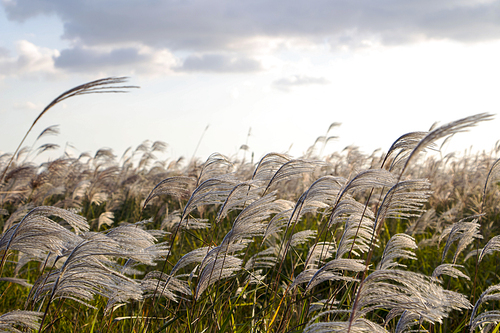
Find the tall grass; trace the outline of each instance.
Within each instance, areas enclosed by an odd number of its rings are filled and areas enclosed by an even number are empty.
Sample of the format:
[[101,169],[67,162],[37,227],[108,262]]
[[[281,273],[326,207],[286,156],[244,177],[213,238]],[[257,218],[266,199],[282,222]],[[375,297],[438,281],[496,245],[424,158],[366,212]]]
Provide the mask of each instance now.
[[423,132],[395,133],[396,140],[386,153],[362,154],[354,147],[322,157],[330,129],[301,158],[278,153],[269,153],[254,164],[216,153],[204,161],[159,161],[154,154],[164,151],[166,143],[145,141],[118,160],[109,148],[75,158],[65,155],[58,159],[38,165],[20,157],[18,152],[0,157],[0,225],[4,228],[0,240],[1,270],[0,329],[6,331],[71,332],[255,332],[486,332],[498,330],[500,321],[498,268],[500,199],[497,176],[499,171],[498,147],[475,155],[441,157],[425,151],[437,149],[442,141],[493,118],[488,114],[478,114]]

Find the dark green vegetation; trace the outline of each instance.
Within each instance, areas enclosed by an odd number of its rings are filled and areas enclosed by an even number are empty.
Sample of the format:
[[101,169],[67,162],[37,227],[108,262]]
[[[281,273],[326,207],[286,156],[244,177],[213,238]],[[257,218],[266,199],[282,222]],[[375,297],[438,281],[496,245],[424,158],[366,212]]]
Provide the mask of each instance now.
[[440,332],[495,331],[500,320],[499,299],[500,201],[498,147],[487,153],[457,157],[428,153],[449,137],[492,118],[489,114],[479,114],[424,132],[409,133],[398,138],[387,152],[367,156],[352,148],[320,158],[322,147],[312,146],[307,155],[297,159],[285,154],[270,153],[255,163],[214,154],[205,161],[160,161],[154,156],[167,146],[161,142],[145,142],[119,159],[106,149],[76,158],[64,157],[39,165],[33,163],[23,148],[13,155],[0,155],[0,227],[4,228],[0,241],[1,268],[0,285],[0,331],[85,332],[400,332],[419,331]]

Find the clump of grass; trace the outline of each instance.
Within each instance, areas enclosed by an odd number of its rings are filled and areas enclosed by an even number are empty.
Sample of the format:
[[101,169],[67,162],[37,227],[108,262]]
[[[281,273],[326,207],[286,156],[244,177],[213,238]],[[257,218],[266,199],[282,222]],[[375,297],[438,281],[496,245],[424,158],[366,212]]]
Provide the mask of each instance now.
[[[301,158],[270,152],[255,164],[214,153],[203,163],[193,158],[187,165],[181,161],[159,161],[155,153],[165,151],[166,143],[145,141],[118,160],[110,148],[76,158],[65,156],[39,166],[13,156],[0,156],[0,222],[3,226],[0,245],[2,275],[0,279],[0,328],[11,331],[68,332],[80,331],[163,332],[324,332],[487,331],[500,323],[500,315],[495,308],[498,297],[498,266],[494,254],[500,250],[497,225],[500,194],[496,180],[499,168],[498,149],[471,156],[439,157],[424,152],[437,149],[440,142],[492,118],[490,114],[478,114],[423,132],[402,134],[386,152],[365,156],[353,147],[323,157],[325,145],[333,137],[321,136],[319,155],[315,157],[316,144]],[[42,115],[59,102],[72,96],[101,92],[123,92],[124,78],[108,78],[79,86],[57,97],[37,118],[28,132]]]

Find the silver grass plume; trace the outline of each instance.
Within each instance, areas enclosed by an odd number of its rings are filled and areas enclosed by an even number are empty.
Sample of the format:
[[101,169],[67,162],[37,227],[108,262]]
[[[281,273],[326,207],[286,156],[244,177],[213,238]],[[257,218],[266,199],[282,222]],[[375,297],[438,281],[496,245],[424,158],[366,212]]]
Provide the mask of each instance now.
[[[418,248],[413,237],[405,234],[394,234],[391,238],[386,245],[382,256],[381,260],[377,266],[377,269],[391,269],[395,267],[406,267],[406,266],[393,261],[398,258],[411,259],[416,260],[417,258],[412,250],[416,249]],[[410,250],[404,250],[407,248],[412,249]]]
[[491,254],[494,252],[496,252],[500,251],[500,235],[497,235],[490,239],[483,249],[480,251],[479,255],[478,262],[481,262],[486,255]]
[[113,218],[114,220],[114,213],[111,211],[107,211],[100,214],[100,215],[97,219],[97,230],[99,230],[102,225],[110,226],[114,223]]
[[443,318],[447,317],[449,312],[454,309],[459,310],[471,308],[472,306],[464,295],[451,291],[443,289],[433,278],[418,273],[393,269],[387,270],[377,270],[371,273],[360,285],[350,320],[355,320],[377,309],[381,308],[400,311],[410,311],[419,315],[423,320],[431,323],[442,322]]
[[184,221],[186,222],[181,222],[180,219],[170,225],[170,229],[176,229],[178,228],[182,230],[192,230],[207,229],[211,228],[211,224],[209,223],[209,219],[188,218]]
[[343,333],[347,332],[356,333],[364,333],[368,332],[379,333],[389,333],[386,329],[379,325],[373,322],[363,318],[358,318],[351,323],[349,322],[338,321],[336,322],[324,322],[310,323],[304,328],[303,333]]
[[158,197],[164,195],[168,195],[180,198],[188,198],[190,195],[190,186],[195,184],[196,179],[191,177],[179,176],[174,177],[170,177],[161,181],[161,182],[156,185],[145,200],[143,205],[143,209],[153,198]]
[[23,205],[20,205],[9,217],[4,223],[3,230],[3,232],[6,232],[16,221],[20,221],[30,210],[34,208],[32,204],[27,204]]
[[268,219],[271,214],[279,212],[280,206],[274,203],[276,197],[274,192],[273,192],[253,202],[243,210],[240,213],[234,222],[231,230],[227,233],[219,246],[208,252],[200,267],[201,272],[194,298],[198,299],[199,297],[208,286],[222,279],[235,275],[242,267],[242,260],[232,255],[234,253],[242,250],[246,248],[252,237],[264,235],[267,225],[264,220]]
[[449,123],[439,127],[429,132],[426,136],[422,138],[409,155],[406,160],[402,168],[401,175],[403,174],[412,159],[419,153],[436,141],[442,138],[450,136],[458,133],[467,131],[470,127],[474,127],[479,123],[483,121],[488,121],[493,119],[493,115],[488,113],[481,113],[475,115],[460,119]]
[[436,278],[443,274],[446,275],[450,276],[454,278],[458,278],[461,277],[470,280],[469,276],[468,276],[456,268],[454,267],[463,267],[462,265],[448,264],[442,264],[437,267],[433,270],[432,277]]
[[12,277],[2,277],[1,279],[0,277],[0,281],[4,281],[17,284],[24,287],[28,287],[28,288],[32,287],[32,284],[28,283],[29,282],[25,279]]
[[108,257],[126,257],[122,252],[119,245],[115,240],[98,233],[91,233],[88,238],[83,240],[68,254],[62,267],[43,275],[35,282],[27,302],[33,301],[34,304],[48,296],[47,308],[53,300],[60,298],[69,298],[91,307],[88,303],[96,294],[117,301],[132,299],[138,300],[142,298],[142,292],[138,283],[118,272],[108,267],[105,263],[109,261]]
[[245,270],[249,271],[255,268],[271,268],[275,266],[279,259],[281,259],[279,253],[279,249],[277,246],[273,246],[261,251],[254,255],[249,259],[245,265]]
[[307,265],[304,269],[313,269],[318,267],[320,260],[325,260],[329,259],[334,256],[337,250],[337,246],[334,240],[331,242],[318,242],[316,247],[310,247],[307,257],[306,261]]
[[307,173],[311,173],[317,168],[321,166],[325,165],[325,163],[321,161],[311,161],[298,159],[296,160],[292,160],[282,165],[278,171],[276,172],[268,183],[264,191],[265,194],[273,185],[285,180],[289,180],[290,179]]
[[141,281],[141,288],[145,293],[144,297],[150,297],[154,295],[160,290],[160,295],[165,297],[175,302],[178,302],[178,297],[176,293],[179,293],[185,295],[191,295],[191,290],[189,287],[188,283],[170,275],[158,271],[154,271],[148,273]]
[[280,200],[276,200],[275,203],[283,203],[282,208],[284,209],[275,215],[269,222],[263,237],[263,243],[267,238],[272,236],[277,237],[278,233],[282,231],[288,224],[290,220],[291,216],[293,212],[293,204],[289,201]]
[[237,272],[241,270],[242,266],[242,260],[238,258],[231,255],[225,255],[216,257],[208,262],[201,273],[199,278],[195,293],[195,299],[198,300],[201,295],[206,289],[207,287],[220,280],[234,276]]
[[382,224],[382,221],[386,218],[408,218],[418,216],[424,211],[422,207],[427,201],[432,192],[430,190],[430,184],[427,180],[421,179],[411,180],[402,181],[393,186],[387,193],[384,198],[377,213],[374,226],[374,230],[378,230]]
[[60,133],[59,125],[51,125],[43,130],[38,136],[35,141],[38,141],[40,138],[51,135],[59,135]]
[[482,250],[482,248],[479,248],[475,249],[471,251],[465,256],[464,261],[464,262],[471,258],[471,257],[475,256],[479,256]]
[[292,221],[298,221],[303,214],[310,213],[315,213],[319,209],[325,209],[334,205],[342,185],[346,183],[346,179],[341,177],[328,176],[324,176],[315,181],[300,197],[295,205],[293,213],[288,224],[288,225],[292,224]]
[[[473,332],[479,327],[486,324],[493,324],[496,326],[500,321],[500,311],[496,310],[491,310],[480,314],[472,320],[471,318],[471,321],[469,325],[469,332]],[[487,332],[490,330],[483,329],[485,330],[481,330],[481,332]]]
[[[342,271],[361,272],[365,270],[365,266],[362,260],[337,258],[328,262],[314,273],[308,282],[308,285],[306,286],[306,290],[310,290],[315,286],[323,282],[328,281],[333,281],[337,280],[346,281],[360,281],[355,278],[343,275]],[[314,270],[307,270],[303,272],[305,276],[303,277],[309,276]],[[300,274],[296,277],[299,279]]]
[[[382,165],[385,165],[385,163],[392,155],[396,155],[392,159],[391,165],[389,166],[389,170],[393,171],[394,170],[401,167],[406,161],[409,156],[413,150],[428,133],[429,132],[412,132],[403,135],[396,140],[389,149],[383,161]],[[431,142],[429,148],[434,148],[434,143]]]
[[39,322],[44,313],[32,311],[15,310],[4,314],[0,316],[0,332],[11,332],[20,333],[26,331],[23,329],[18,329],[14,326],[19,326],[23,328],[34,330],[39,330],[40,326]]
[[143,229],[138,225],[124,225],[108,230],[105,236],[117,242],[118,248],[121,253],[120,256],[125,256],[130,259],[152,266],[156,265],[155,260],[159,259],[160,257],[165,256],[169,253],[169,245],[165,242],[157,243],[157,239],[149,232]]
[[340,201],[346,193],[353,195],[356,191],[369,190],[373,188],[391,188],[397,182],[397,178],[390,172],[384,169],[369,169],[360,172],[347,183],[343,187],[340,193],[339,193],[337,201]]
[[334,306],[332,305],[337,305],[339,302],[337,300],[327,299],[323,299],[318,301],[312,302],[308,310],[308,315],[309,315],[313,312],[326,309],[328,308],[332,308]]
[[185,220],[190,213],[200,206],[209,205],[222,204],[226,199],[238,182],[232,175],[224,175],[217,178],[213,178],[206,180],[202,183],[192,192],[191,196],[185,206],[181,218],[181,222]]
[[290,245],[290,246],[295,247],[305,243],[316,236],[317,232],[316,230],[304,230],[295,233],[291,236]]
[[184,267],[193,263],[201,263],[207,255],[212,248],[210,247],[203,247],[191,251],[183,256],[178,261],[172,269],[170,275],[173,276],[176,274],[178,270]]
[[470,326],[470,332],[474,332],[475,328],[484,323],[491,322],[500,322],[500,311],[487,311],[475,317],[480,305],[483,303],[490,301],[496,301],[500,300],[500,285],[494,285],[487,288],[481,295],[475,304],[471,314],[469,326]]
[[405,232],[413,236],[417,234],[421,234],[424,233],[425,229],[429,227],[432,228],[437,228],[437,222],[436,213],[435,209],[431,208],[422,214],[415,220],[410,222]]
[[[397,324],[395,329],[395,333],[402,333],[406,331],[411,327],[417,325],[421,325],[421,318],[419,314],[406,310],[404,310]],[[420,330],[420,329],[416,331],[416,332],[427,332],[427,330]],[[389,320],[387,317],[389,317],[389,315],[388,315],[386,318],[386,324]],[[415,332],[415,331],[408,331],[411,332]]]
[[222,175],[227,174],[231,172],[233,168],[233,164],[227,157],[219,153],[212,153],[208,158],[206,162],[202,165],[200,173],[197,182],[196,186],[198,186],[207,180],[213,178],[217,178]]
[[243,210],[240,213],[233,223],[232,229],[228,232],[221,243],[221,244],[231,244],[238,240],[246,239],[257,236],[263,236],[267,228],[267,223],[262,221],[266,220],[273,214],[279,213],[282,207],[281,203],[276,203],[276,193],[272,192],[253,202]]
[[[18,250],[27,253],[39,253],[39,251],[45,251],[54,253],[60,256],[65,251],[74,246],[81,240],[77,235],[82,231],[87,231],[89,227],[87,221],[83,217],[60,208],[49,206],[41,206],[35,208],[28,212],[20,222],[12,226],[4,233],[0,239],[0,250],[4,251],[0,266],[3,266],[7,254],[9,250]],[[71,226],[74,230],[76,235],[47,217],[52,215],[60,218]]]
[[289,155],[277,153],[268,153],[261,159],[256,167],[252,176],[252,180],[262,181],[269,182],[277,171],[286,163],[293,159]]
[[13,226],[3,234],[0,240],[0,251],[16,250],[36,257],[40,255],[44,256],[46,252],[51,252],[57,255],[62,255],[63,252],[75,246],[81,239],[81,238],[52,220],[44,216],[31,215],[21,222]]
[[372,238],[374,222],[369,218],[361,214],[363,213],[350,214],[345,220],[344,231],[338,245],[336,256],[336,258],[340,258],[348,253],[358,256],[362,253],[369,251]]
[[[448,235],[447,242],[443,251],[442,260],[443,262],[450,247],[454,242],[458,240],[458,242],[454,257],[453,258],[452,263],[455,264],[459,254],[475,239],[481,239],[483,238],[479,231],[480,227],[479,223],[477,223],[478,219],[473,216],[471,217],[465,218],[455,223],[451,226],[445,229],[440,236],[440,240]],[[470,218],[475,218],[470,222],[464,221]]]
[[366,205],[361,203],[357,201],[351,196],[344,193],[343,200],[337,203],[334,209],[329,218],[329,222],[328,227],[331,228],[335,224],[341,224],[345,223],[353,216],[358,216],[361,220],[361,216],[368,219],[373,220],[375,219],[375,215]]
[[481,213],[485,203],[486,197],[486,193],[490,180],[491,180],[498,176],[500,172],[500,158],[494,162],[489,171],[486,178],[485,184],[483,190],[481,206]]
[[256,200],[259,196],[257,192],[259,189],[255,182],[249,181],[251,182],[243,182],[236,185],[230,192],[221,206],[219,210],[215,219],[216,223],[226,217],[229,212],[238,209],[243,209],[245,205],[248,205],[252,202]]

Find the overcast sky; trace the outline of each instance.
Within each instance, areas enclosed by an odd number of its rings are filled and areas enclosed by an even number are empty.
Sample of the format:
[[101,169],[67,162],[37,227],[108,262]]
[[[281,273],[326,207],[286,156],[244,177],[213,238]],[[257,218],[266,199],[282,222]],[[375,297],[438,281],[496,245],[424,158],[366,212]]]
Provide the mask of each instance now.
[[[498,113],[500,105],[500,1],[480,0],[348,0],[268,1],[180,0],[166,1],[0,0],[0,151],[13,152],[30,124],[47,103],[63,91],[87,81],[109,76],[129,76],[129,83],[142,87],[127,94],[76,97],[49,111],[36,126],[26,144],[30,146],[45,127],[58,124],[62,134],[37,143],[71,144],[74,153],[112,147],[118,156],[129,146],[135,147],[146,139],[165,141],[169,146],[165,158],[192,157],[201,138],[196,155],[203,159],[215,151],[232,156],[246,143],[257,159],[267,152],[289,152],[298,158],[334,122],[343,123],[328,135],[340,136],[325,147],[325,154],[354,144],[367,154],[378,148],[386,150],[395,139],[406,132],[427,130],[435,122],[443,123],[480,112]],[[500,118],[453,139],[451,150],[491,149],[500,138]]]

